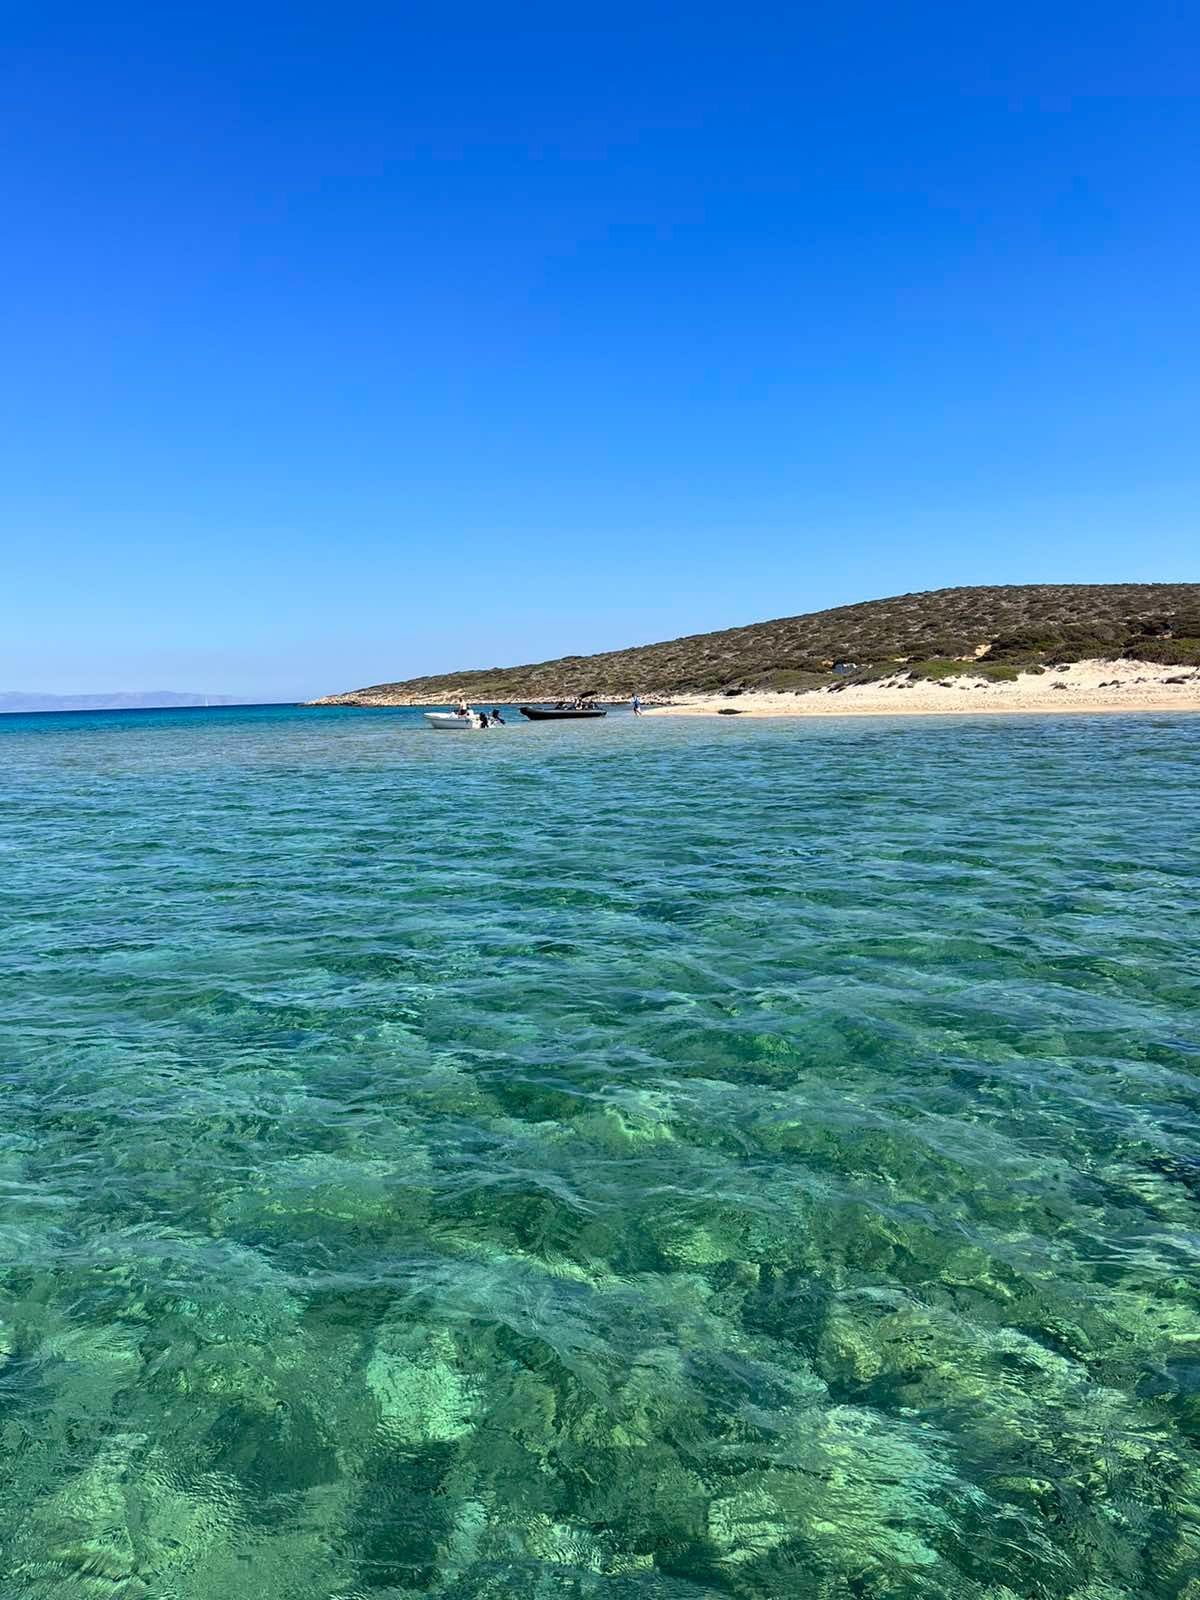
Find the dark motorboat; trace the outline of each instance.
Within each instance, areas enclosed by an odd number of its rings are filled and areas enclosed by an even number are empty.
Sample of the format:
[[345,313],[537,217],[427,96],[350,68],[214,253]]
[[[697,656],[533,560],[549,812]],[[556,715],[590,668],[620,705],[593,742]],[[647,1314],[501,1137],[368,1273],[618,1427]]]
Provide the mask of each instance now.
[[591,707],[587,708],[520,706],[521,716],[534,721],[547,721],[589,719],[601,718],[607,715],[606,709]]

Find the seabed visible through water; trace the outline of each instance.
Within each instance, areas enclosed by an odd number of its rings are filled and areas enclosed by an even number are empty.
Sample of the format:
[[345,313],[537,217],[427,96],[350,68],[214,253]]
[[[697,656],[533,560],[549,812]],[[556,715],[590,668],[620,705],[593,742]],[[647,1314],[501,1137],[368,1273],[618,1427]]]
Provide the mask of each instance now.
[[1196,1600],[1200,1595],[1200,843],[1200,720],[1165,716],[841,723],[643,722],[498,730],[464,741],[428,734],[416,713],[213,710],[205,713],[17,718],[0,723],[0,1559],[5,1600],[391,1600],[407,1596],[631,1600]]

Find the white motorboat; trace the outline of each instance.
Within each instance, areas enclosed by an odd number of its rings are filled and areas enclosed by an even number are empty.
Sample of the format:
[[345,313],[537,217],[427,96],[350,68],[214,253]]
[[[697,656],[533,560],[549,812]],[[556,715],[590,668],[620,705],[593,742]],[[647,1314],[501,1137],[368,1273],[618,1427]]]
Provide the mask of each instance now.
[[442,731],[468,731],[479,730],[483,725],[481,717],[475,711],[464,715],[456,713],[434,712],[425,712],[424,716],[426,721],[432,728]]

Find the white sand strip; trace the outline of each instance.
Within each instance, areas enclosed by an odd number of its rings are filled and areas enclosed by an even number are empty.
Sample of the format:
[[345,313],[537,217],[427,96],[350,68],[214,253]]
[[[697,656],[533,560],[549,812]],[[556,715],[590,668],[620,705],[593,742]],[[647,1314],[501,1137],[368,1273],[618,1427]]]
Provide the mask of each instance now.
[[1200,711],[1200,669],[1128,661],[1090,660],[1021,675],[1016,681],[997,683],[966,674],[939,681],[908,679],[899,667],[895,676],[865,684],[848,684],[801,693],[747,691],[738,695],[680,695],[647,710],[647,716],[712,715],[733,711],[749,716],[946,715],[989,713],[1066,713],[1071,712]]

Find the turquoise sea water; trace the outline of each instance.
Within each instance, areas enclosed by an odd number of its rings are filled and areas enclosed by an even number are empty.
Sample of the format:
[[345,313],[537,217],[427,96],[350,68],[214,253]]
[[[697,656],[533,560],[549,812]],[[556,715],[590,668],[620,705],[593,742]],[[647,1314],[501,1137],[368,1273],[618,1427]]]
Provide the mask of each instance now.
[[842,1600],[1194,1600],[1200,1593],[1200,720],[1179,717],[716,723],[643,719],[450,737],[425,731],[415,713],[225,711],[5,719],[0,734],[0,1592],[9,1600],[378,1600],[400,1596]]

